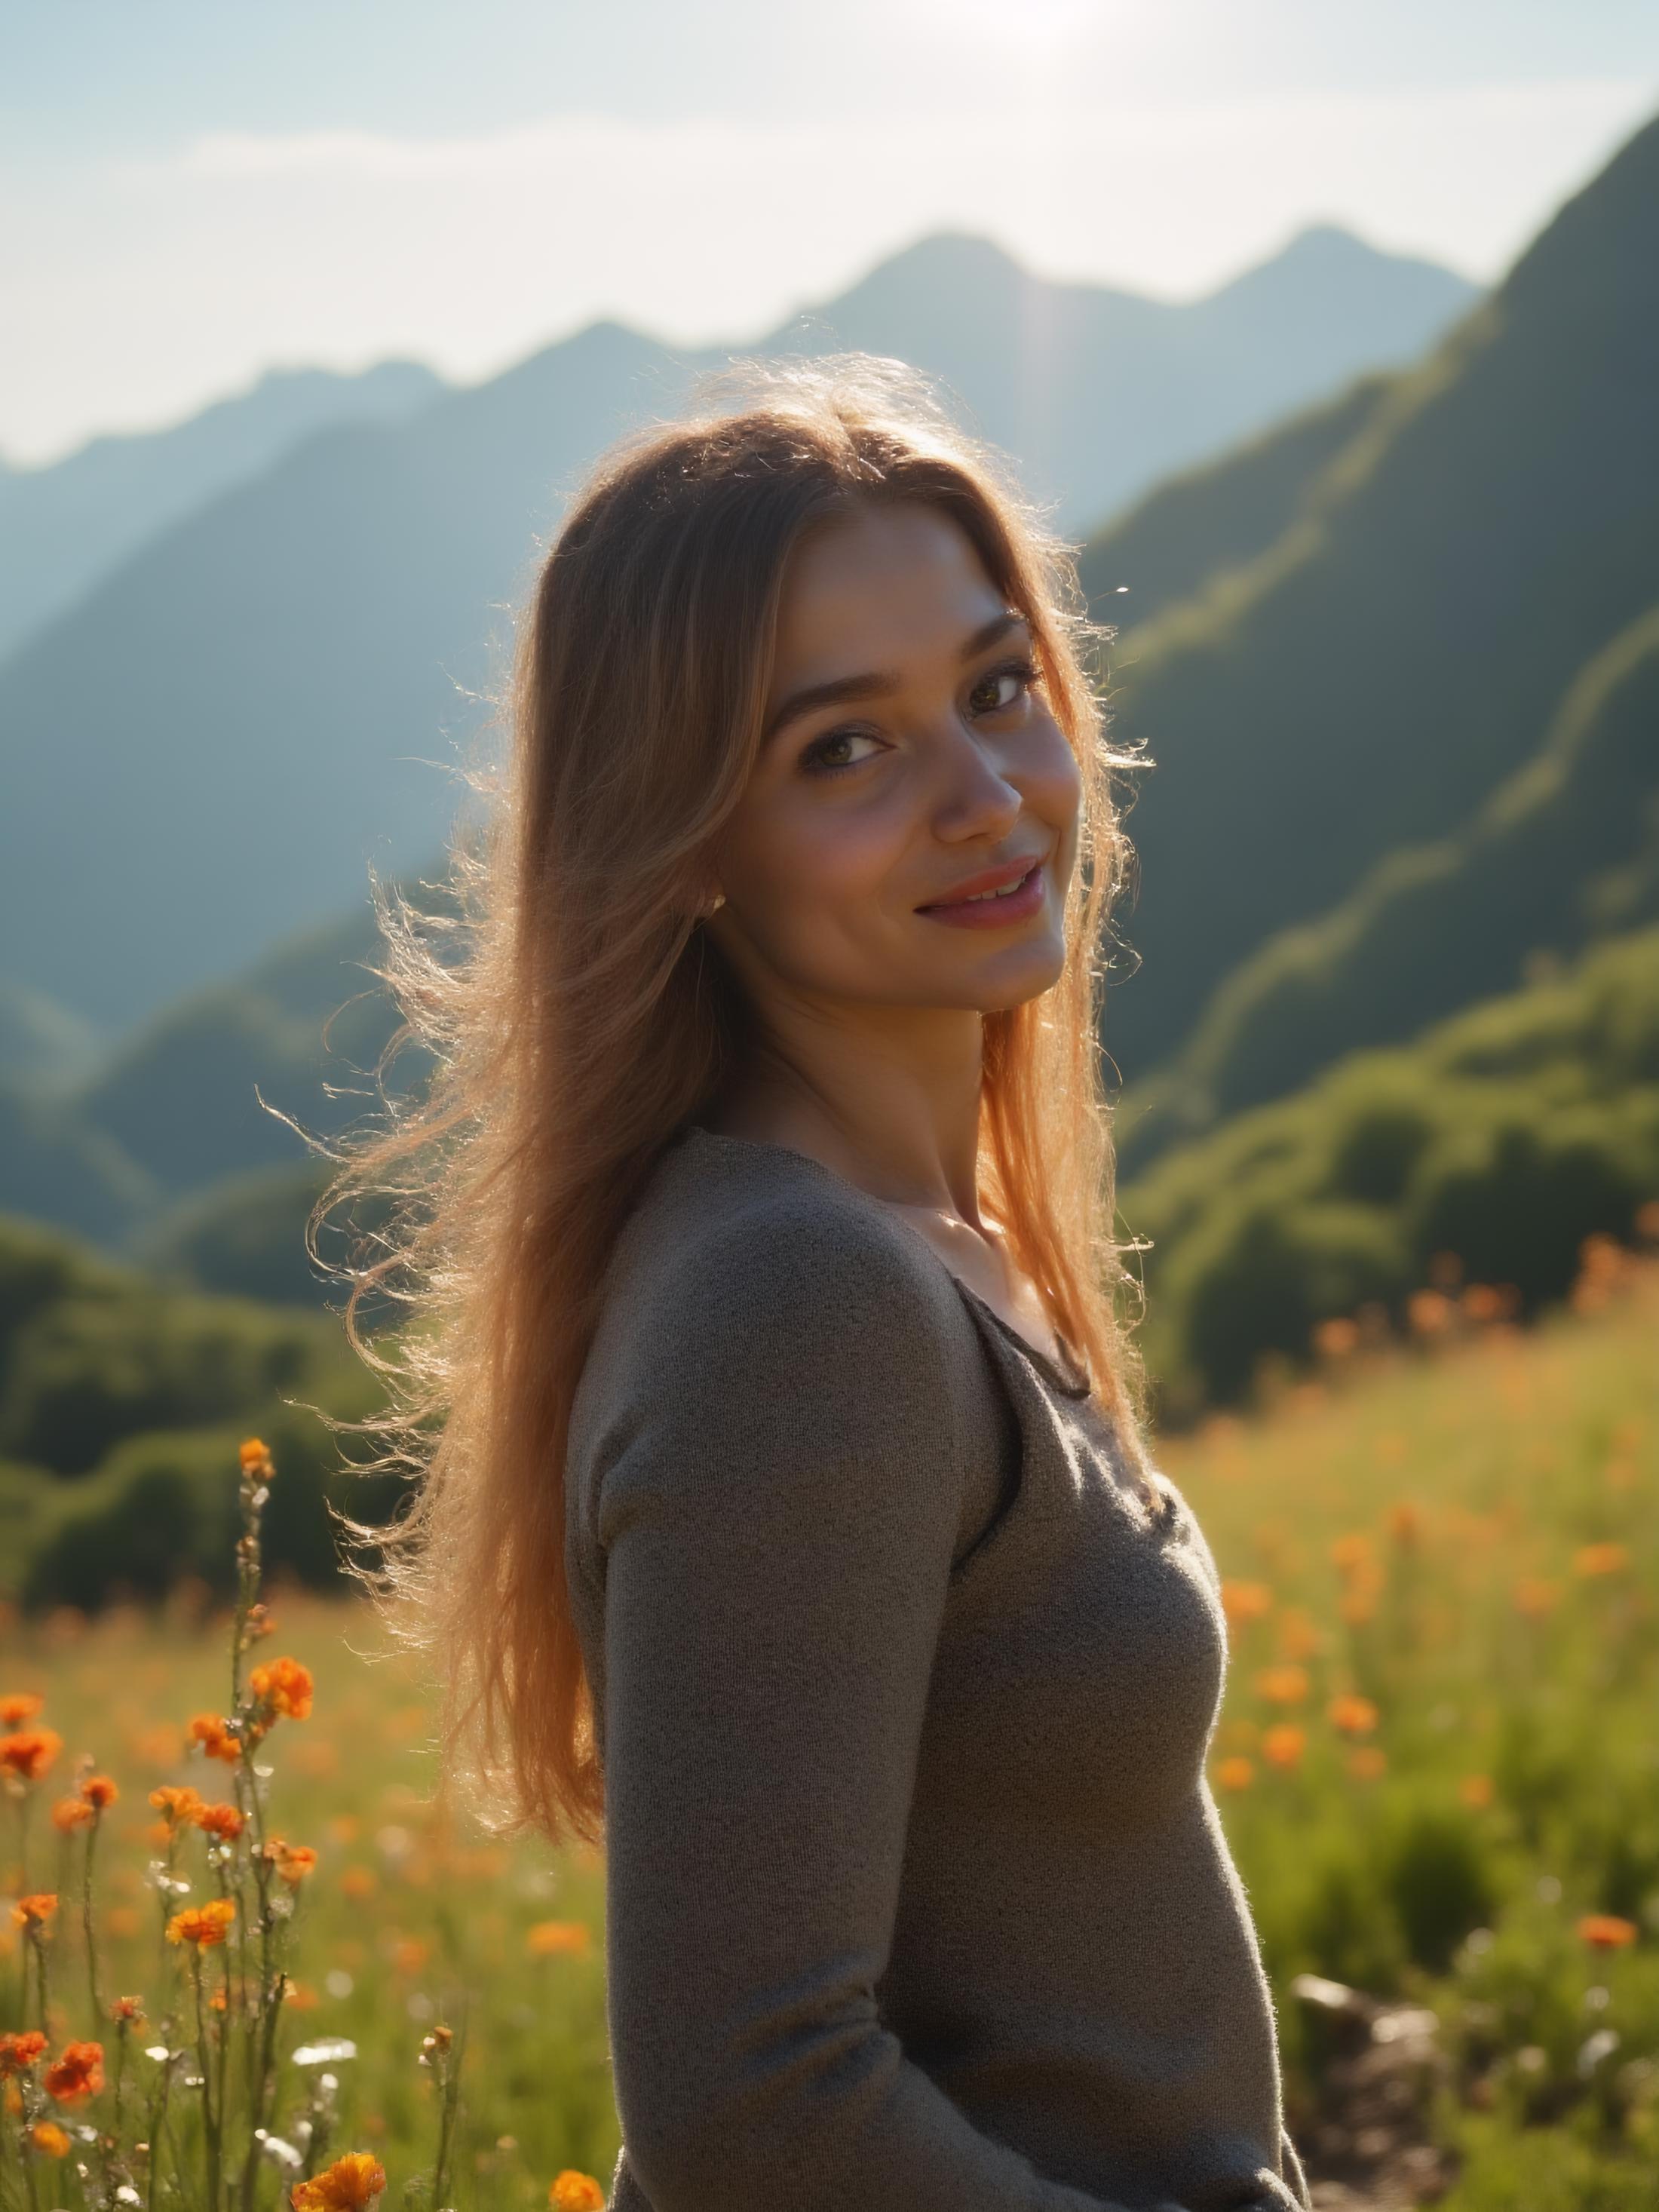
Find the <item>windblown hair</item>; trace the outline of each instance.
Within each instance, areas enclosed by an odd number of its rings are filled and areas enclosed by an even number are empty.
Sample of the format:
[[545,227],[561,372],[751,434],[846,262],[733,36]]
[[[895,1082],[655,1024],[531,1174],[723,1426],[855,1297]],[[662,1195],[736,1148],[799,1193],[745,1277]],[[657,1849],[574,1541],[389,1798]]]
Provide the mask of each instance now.
[[[347,1559],[397,1639],[430,1656],[441,1691],[440,1800],[463,1784],[469,1813],[495,1833],[600,1838],[605,1813],[589,1689],[567,1598],[563,1469],[569,1410],[598,1319],[602,1274],[617,1231],[666,1143],[716,1097],[751,1033],[744,994],[696,915],[714,842],[740,799],[759,748],[786,560],[806,532],[870,505],[921,501],[956,519],[1006,601],[1027,617],[1051,707],[1078,759],[1084,789],[1079,860],[1068,896],[1066,967],[1042,998],[984,1016],[981,1194],[1144,1470],[1146,1382],[1118,1296],[1133,1280],[1115,1238],[1115,1169],[1098,1031],[1105,921],[1133,862],[1108,779],[1140,757],[1109,749],[1089,661],[1110,630],[1089,622],[1073,557],[989,447],[960,431],[923,380],[898,363],[854,354],[803,362],[737,364],[703,380],[690,413],[627,435],[592,470],[547,551],[515,638],[503,765],[467,778],[492,799],[482,834],[451,836],[450,957],[427,940],[432,918],[373,884],[388,987],[404,1018],[375,1072],[411,1037],[428,1050],[434,1072],[417,1097],[386,1102],[386,1126],[336,1143],[337,1168],[307,1227],[353,1195],[390,1199],[378,1257],[348,1267],[347,1336],[387,1387],[387,1411],[353,1426],[391,1437],[392,1449],[369,1464],[415,1474],[408,1511],[383,1526],[341,1516],[351,1539],[375,1547],[374,1568]],[[387,1357],[357,1328],[358,1302],[371,1291],[406,1309]]]

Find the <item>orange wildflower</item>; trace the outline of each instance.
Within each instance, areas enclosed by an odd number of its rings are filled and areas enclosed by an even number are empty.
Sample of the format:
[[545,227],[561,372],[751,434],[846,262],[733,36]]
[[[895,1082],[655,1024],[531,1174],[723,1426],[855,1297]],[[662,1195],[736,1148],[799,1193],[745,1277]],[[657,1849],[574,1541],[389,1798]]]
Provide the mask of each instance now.
[[265,1856],[268,1861],[274,1863],[280,1878],[291,1886],[295,1886],[313,1870],[318,1862],[318,1854],[313,1848],[300,1844],[289,1844],[282,1837],[275,1837],[265,1845]]
[[45,2120],[36,2124],[30,2131],[30,2139],[35,2149],[53,2158],[61,2159],[67,2156],[71,2148],[71,2138],[63,2128],[53,2121]]
[[192,1811],[191,1817],[198,1828],[223,1842],[233,1841],[240,1835],[245,1826],[243,1815],[235,1806],[228,1802],[203,1803]]
[[338,1887],[341,1893],[353,1899],[364,1899],[374,1893],[377,1885],[376,1877],[373,1869],[366,1865],[354,1864],[344,1869],[338,1878]]
[[21,1729],[0,1736],[0,1768],[27,1782],[39,1781],[51,1766],[63,1746],[63,1737],[50,1729]]
[[1288,1769],[1298,1765],[1305,1748],[1306,1738],[1304,1729],[1293,1723],[1279,1723],[1264,1731],[1261,1745],[1263,1755],[1273,1765]]
[[204,1803],[198,1792],[190,1785],[162,1785],[149,1793],[149,1802],[162,1814],[165,1828],[171,1831],[193,1820],[196,1813]]
[[584,1953],[590,1948],[591,1933],[585,1923],[568,1921],[548,1920],[532,1924],[526,1931],[526,1942],[529,1955],[537,1957],[570,1953]]
[[1414,1501],[1407,1498],[1395,1501],[1389,1506],[1385,1516],[1386,1525],[1393,1540],[1401,1547],[1414,1547],[1420,1542],[1424,1527],[1424,1517],[1421,1510]]
[[54,1826],[61,1832],[68,1834],[81,1826],[91,1824],[96,1817],[94,1808],[77,1796],[58,1799],[52,1807],[52,1818]]
[[282,1656],[252,1669],[249,1679],[253,1695],[262,1705],[269,1705],[276,1714],[301,1720],[311,1716],[314,1682],[309,1670],[292,1656]]
[[1339,1360],[1349,1357],[1358,1347],[1359,1330],[1355,1320],[1346,1316],[1335,1316],[1322,1322],[1313,1329],[1313,1342],[1318,1355],[1328,1359]]
[[15,1692],[0,1694],[0,1726],[9,1730],[16,1729],[43,1709],[44,1698],[36,1692]]
[[47,2036],[40,2030],[0,2033],[0,2079],[8,2078],[22,2072],[33,2065],[46,2048]]
[[1230,1791],[1241,1790],[1249,1786],[1255,1777],[1255,1763],[1249,1758],[1241,1754],[1233,1754],[1219,1761],[1216,1769],[1216,1779],[1222,1788]]
[[1628,1565],[1630,1554],[1626,1545],[1615,1541],[1595,1542],[1579,1547],[1574,1553],[1573,1564],[1575,1572],[1584,1578],[1618,1572]]
[[1449,1297],[1436,1290],[1420,1290],[1411,1294],[1407,1302],[1407,1318],[1412,1332],[1419,1337],[1431,1338],[1445,1332],[1455,1309]]
[[362,2208],[368,2207],[386,2185],[386,2172],[372,2153],[356,2152],[344,2154],[319,2176],[295,2185],[290,2198],[293,2212],[362,2212]]
[[1471,1773],[1462,1778],[1458,1786],[1461,1801],[1473,1809],[1483,1809],[1492,1803],[1494,1792],[1491,1778],[1484,1773]]
[[1273,1600],[1272,1590],[1266,1584],[1257,1582],[1223,1579],[1220,1598],[1229,1623],[1238,1625],[1262,1617],[1272,1609]]
[[1260,1670],[1255,1679],[1257,1693],[1272,1702],[1291,1704],[1301,1703],[1309,1694],[1310,1678],[1305,1668],[1295,1664],[1282,1664]]
[[1387,1759],[1381,1748],[1374,1746],[1359,1746],[1349,1753],[1347,1764],[1349,1772],[1358,1779],[1372,1780],[1378,1778],[1387,1769]]
[[185,1908],[169,1918],[166,1931],[167,1940],[174,1943],[189,1942],[203,1949],[222,1943],[235,1913],[234,1899],[218,1898],[198,1906]]
[[418,1972],[429,1956],[430,1946],[419,1937],[406,1936],[399,1939],[392,1945],[389,1954],[389,1961],[394,1972],[411,1975]]
[[1559,1596],[1559,1585],[1549,1581],[1534,1577],[1522,1577],[1514,1585],[1513,1601],[1516,1611],[1529,1618],[1541,1618],[1553,1609]]
[[1335,1727],[1345,1733],[1356,1735],[1367,1733],[1376,1727],[1378,1717],[1378,1709],[1374,1702],[1355,1693],[1343,1693],[1332,1699],[1328,1708],[1328,1717]]
[[94,1774],[84,1777],[78,1785],[79,1794],[95,1811],[103,1812],[117,1801],[120,1794],[117,1784],[108,1776]]
[[1372,1540],[1367,1531],[1353,1531],[1337,1537],[1331,1544],[1330,1555],[1334,1564],[1344,1573],[1352,1572],[1366,1565],[1372,1557],[1373,1548]]
[[243,1469],[250,1471],[270,1464],[270,1455],[267,1447],[260,1438],[253,1437],[244,1440],[239,1447],[239,1462]]
[[237,1764],[241,1757],[239,1739],[230,1732],[224,1719],[210,1711],[194,1716],[189,1723],[189,1741],[201,1744],[205,1756],[218,1759],[230,1764]]
[[31,1925],[41,1926],[57,1911],[58,1900],[57,1894],[50,1893],[37,1893],[22,1895],[13,1904],[12,1918],[15,1925],[26,1928]]
[[110,2008],[112,2018],[118,2021],[140,2020],[145,2017],[142,1996],[136,1995],[120,1995],[114,1999]]
[[1623,1917],[1608,1914],[1590,1914],[1581,1917],[1577,1925],[1577,1931],[1582,1940],[1598,1948],[1618,1948],[1634,1943],[1639,1932],[1635,1923]]
[[550,2186],[549,2203],[558,2212],[604,2212],[605,2200],[604,2191],[595,2179],[576,2169],[566,2169],[560,2172]]
[[103,2045],[96,2040],[68,2042],[58,2057],[46,2070],[41,2079],[46,2093],[61,2103],[72,2103],[100,2092],[104,2086]]

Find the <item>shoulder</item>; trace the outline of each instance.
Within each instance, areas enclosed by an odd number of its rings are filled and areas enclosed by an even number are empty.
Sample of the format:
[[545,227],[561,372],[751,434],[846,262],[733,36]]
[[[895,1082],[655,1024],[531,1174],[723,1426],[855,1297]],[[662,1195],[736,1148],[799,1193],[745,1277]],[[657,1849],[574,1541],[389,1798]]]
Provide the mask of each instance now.
[[696,1133],[674,1142],[655,1167],[619,1237],[606,1273],[600,1317],[572,1413],[573,1456],[602,1457],[646,1424],[684,1437],[823,1423],[843,1437],[927,1435],[953,1444],[958,1408],[974,1390],[981,1352],[971,1322],[943,1263],[878,1201],[804,1157],[777,1147],[720,1144]]

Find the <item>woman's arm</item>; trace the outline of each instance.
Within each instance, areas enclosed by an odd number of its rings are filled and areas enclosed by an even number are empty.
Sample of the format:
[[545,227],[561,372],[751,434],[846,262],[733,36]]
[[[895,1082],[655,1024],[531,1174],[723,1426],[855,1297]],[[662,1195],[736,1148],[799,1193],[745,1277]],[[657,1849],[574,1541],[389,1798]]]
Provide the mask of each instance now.
[[605,1553],[609,2002],[615,2085],[628,2155],[658,2212],[1122,2212],[1122,2208],[1041,2176],[1023,2154],[977,2130],[883,2024],[872,1990],[889,1956],[920,1734],[962,1504],[946,1348],[914,1270],[877,1235],[849,1232],[840,1217],[795,1210],[721,1227],[652,1302],[631,1406],[611,1420],[597,1523]]

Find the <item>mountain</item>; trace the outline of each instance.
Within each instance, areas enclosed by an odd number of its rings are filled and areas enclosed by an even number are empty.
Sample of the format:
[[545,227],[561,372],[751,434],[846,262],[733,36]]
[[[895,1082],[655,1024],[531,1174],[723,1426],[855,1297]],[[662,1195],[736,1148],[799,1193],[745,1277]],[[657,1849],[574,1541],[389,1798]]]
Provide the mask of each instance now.
[[[1659,130],[1651,122],[1558,213],[1495,291],[1415,368],[1393,379],[1352,439],[1291,494],[1287,526],[1252,556],[1243,529],[1238,559],[1120,637],[1112,659],[1116,736],[1144,745],[1155,765],[1135,776],[1127,826],[1139,857],[1139,894],[1119,926],[1138,959],[1109,996],[1104,1040],[1130,1090],[1175,1064],[1228,978],[1283,932],[1333,912],[1390,855],[1451,836],[1491,842],[1474,817],[1505,781],[1540,757],[1571,685],[1659,599]],[[1419,935],[1414,974],[1395,975],[1383,1036],[1437,1000],[1454,1003],[1492,985],[1490,958]],[[1253,1054],[1257,1085],[1264,1057],[1287,1051],[1282,1088],[1365,1032],[1368,1000],[1349,1003],[1340,983],[1304,1005],[1304,1033],[1291,1053],[1282,1027]],[[1637,858],[1617,805],[1590,809],[1601,827],[1571,854],[1576,882]],[[1527,909],[1526,843],[1512,841],[1509,981],[1540,935]],[[1651,790],[1658,771],[1638,720],[1617,772],[1601,742],[1588,750],[1627,792]],[[1111,581],[1136,584],[1118,561]]]
[[1191,1038],[1170,1069],[1124,1093],[1120,1109],[1129,1127],[1125,1155],[1137,1164],[1238,1112],[1297,1087],[1340,1053],[1406,1040],[1429,1022],[1573,957],[1597,939],[1659,920],[1659,602],[1592,658],[1570,687],[1535,757],[1507,777],[1455,835],[1390,853],[1328,915],[1273,937],[1219,986]]
[[184,422],[158,432],[99,436],[60,461],[33,469],[0,468],[0,656],[7,653],[33,629],[71,604],[143,542],[231,486],[255,475],[316,429],[334,422],[404,421],[447,387],[432,371],[414,362],[396,361],[352,375],[312,368],[269,371],[248,391],[212,404]]
[[[0,665],[0,766],[10,801],[0,822],[0,933],[13,975],[112,1033],[123,1033],[193,986],[235,971],[290,932],[362,902],[368,857],[387,874],[421,865],[440,845],[458,802],[446,765],[489,736],[488,700],[511,617],[565,500],[599,449],[641,416],[672,409],[695,369],[726,356],[677,354],[614,323],[599,322],[486,385],[443,395],[404,422],[333,425],[150,541]],[[1030,464],[1037,489],[1057,471],[1078,527],[1151,481],[1372,363],[1414,354],[1471,296],[1462,280],[1321,230],[1206,301],[1176,307],[1033,279],[982,240],[926,240],[809,318],[794,317],[750,349],[765,354],[834,343],[902,355],[950,381],[977,426]]]

